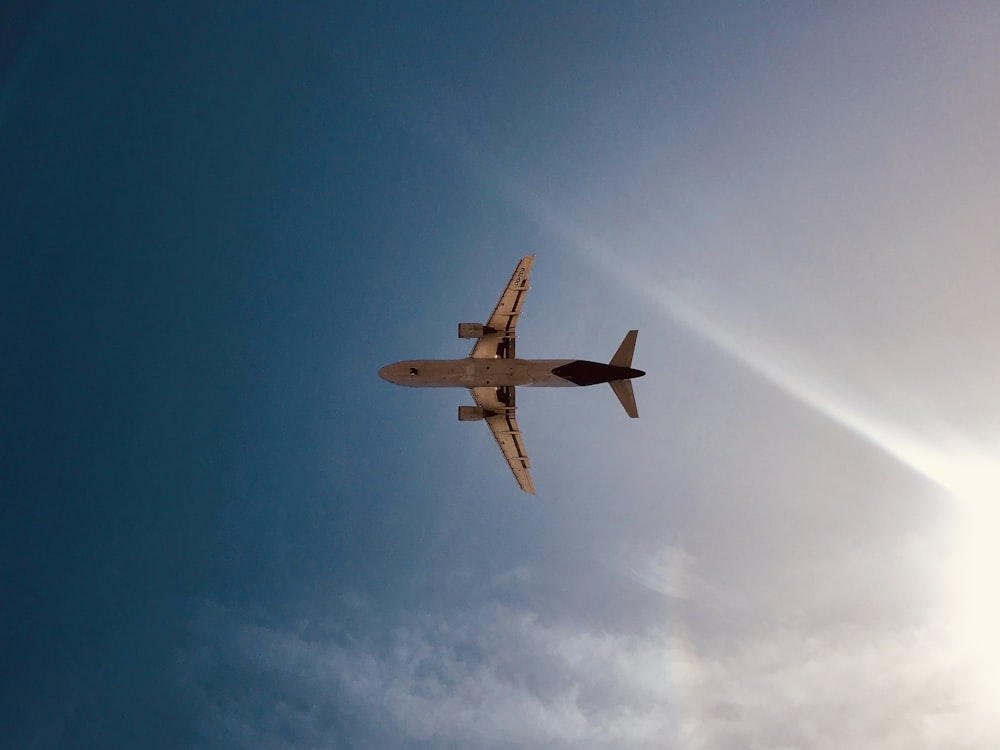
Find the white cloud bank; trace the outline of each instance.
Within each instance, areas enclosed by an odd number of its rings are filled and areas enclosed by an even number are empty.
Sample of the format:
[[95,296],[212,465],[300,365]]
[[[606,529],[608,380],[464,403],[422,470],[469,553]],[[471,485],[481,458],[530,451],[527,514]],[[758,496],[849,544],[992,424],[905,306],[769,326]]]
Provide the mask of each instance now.
[[[208,646],[183,658],[185,684],[201,705],[208,742],[215,747],[249,746],[266,748],[415,747],[693,748],[697,749],[866,747],[875,750],[995,747],[1000,736],[995,722],[963,699],[962,668],[948,641],[949,634],[934,622],[896,624],[791,619],[747,608],[717,592],[714,610],[731,612],[732,622],[716,620],[703,629],[700,615],[685,612],[683,599],[666,611],[662,622],[627,632],[551,618],[524,608],[487,604],[468,611],[418,611],[389,619],[363,599],[293,624],[269,622],[267,617],[206,606],[197,627]],[[652,560],[646,578],[654,576],[659,562]]]

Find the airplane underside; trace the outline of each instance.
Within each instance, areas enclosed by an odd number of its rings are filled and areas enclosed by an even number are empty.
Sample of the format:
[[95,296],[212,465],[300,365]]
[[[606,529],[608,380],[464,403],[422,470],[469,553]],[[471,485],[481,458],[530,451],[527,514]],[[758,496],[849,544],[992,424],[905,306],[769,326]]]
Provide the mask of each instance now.
[[632,368],[582,360],[473,359],[468,358],[460,360],[416,360],[399,362],[384,368],[378,372],[381,378],[398,385],[413,387],[462,387],[466,388],[512,386],[555,387],[584,386],[638,377],[645,373]]
[[398,362],[379,369],[378,375],[388,382],[407,387],[455,387],[468,389],[476,406],[458,406],[459,421],[485,421],[521,489],[531,495],[535,492],[529,469],[530,463],[515,416],[516,408],[515,391],[518,386],[547,387],[587,386],[607,382],[630,418],[639,417],[631,381],[646,374],[631,366],[638,330],[629,331],[608,363],[569,359],[527,360],[516,357],[516,325],[521,313],[534,255],[529,255],[521,259],[486,323],[459,323],[458,337],[475,340],[468,358],[453,360],[414,360]]

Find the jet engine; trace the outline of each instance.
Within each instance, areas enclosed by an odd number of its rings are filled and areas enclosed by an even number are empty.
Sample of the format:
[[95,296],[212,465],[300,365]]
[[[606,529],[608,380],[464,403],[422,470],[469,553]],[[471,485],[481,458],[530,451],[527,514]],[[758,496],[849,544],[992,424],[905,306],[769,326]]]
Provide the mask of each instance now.
[[458,334],[459,338],[470,339],[479,339],[486,335],[497,332],[496,330],[478,323],[460,323],[458,326]]
[[477,421],[482,420],[486,417],[492,415],[492,413],[478,406],[458,406],[458,421]]

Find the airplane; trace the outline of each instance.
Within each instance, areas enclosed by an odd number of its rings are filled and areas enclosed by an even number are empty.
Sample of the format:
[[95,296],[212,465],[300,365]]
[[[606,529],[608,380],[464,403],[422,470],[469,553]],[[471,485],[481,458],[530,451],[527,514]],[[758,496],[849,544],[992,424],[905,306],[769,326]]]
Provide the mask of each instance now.
[[520,260],[487,323],[459,323],[458,338],[476,339],[469,356],[458,360],[415,360],[399,362],[380,368],[378,376],[393,384],[412,387],[463,387],[469,389],[476,406],[458,406],[459,421],[486,421],[521,490],[536,494],[529,470],[530,464],[516,420],[515,386],[550,387],[591,385],[608,382],[630,418],[638,418],[638,413],[631,380],[646,373],[631,366],[638,330],[629,331],[608,364],[584,360],[562,359],[531,360],[515,358],[516,327],[528,287],[534,255],[528,255]]

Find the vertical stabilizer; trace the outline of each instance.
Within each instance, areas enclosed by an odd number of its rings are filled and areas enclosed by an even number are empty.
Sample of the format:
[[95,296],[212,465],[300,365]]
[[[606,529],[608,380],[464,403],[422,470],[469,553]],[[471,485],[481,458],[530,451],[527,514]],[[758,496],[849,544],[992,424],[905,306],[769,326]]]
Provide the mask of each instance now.
[[[634,418],[638,418],[637,407],[631,382],[630,380],[617,380],[609,382],[610,385],[629,417]],[[630,331],[630,335],[635,333]],[[630,352],[629,357],[632,357]],[[632,341],[634,342],[634,335]]]
[[626,335],[616,352],[609,362],[610,365],[622,367],[631,367],[638,330],[630,330]]

